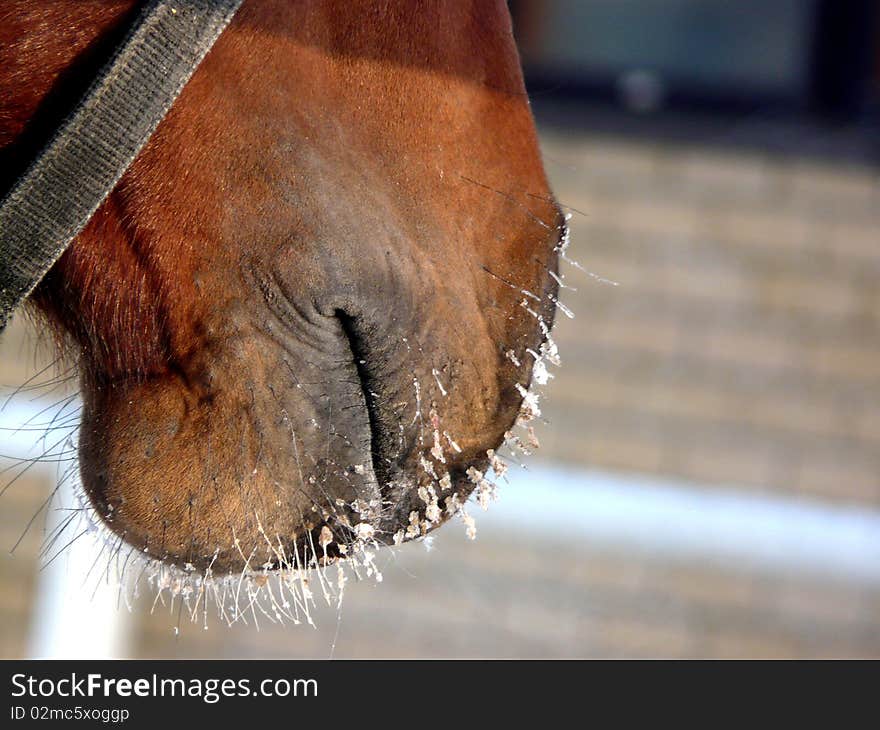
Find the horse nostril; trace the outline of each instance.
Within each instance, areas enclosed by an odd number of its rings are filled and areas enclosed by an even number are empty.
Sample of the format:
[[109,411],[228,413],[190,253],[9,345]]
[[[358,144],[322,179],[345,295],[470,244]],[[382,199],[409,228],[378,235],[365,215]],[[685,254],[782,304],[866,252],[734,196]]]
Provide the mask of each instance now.
[[[377,402],[381,388],[371,368],[370,356],[357,319],[340,309],[336,309],[334,314],[338,320],[351,352],[352,361],[358,377],[370,427],[370,466],[376,479],[380,485],[387,481],[387,463],[380,457],[379,450],[380,427],[377,409]],[[364,464],[352,465],[353,473],[362,474],[366,467]]]

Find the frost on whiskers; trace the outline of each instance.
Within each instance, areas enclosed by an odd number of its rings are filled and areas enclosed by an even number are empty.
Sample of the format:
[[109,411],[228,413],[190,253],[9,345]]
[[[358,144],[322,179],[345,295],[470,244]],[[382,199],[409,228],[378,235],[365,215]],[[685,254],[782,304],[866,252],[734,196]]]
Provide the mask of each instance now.
[[[84,539],[91,542],[96,556],[94,569],[84,579],[83,590],[94,592],[102,582],[117,585],[119,606],[131,610],[136,603],[148,600],[151,613],[165,611],[173,618],[175,634],[185,621],[201,625],[206,631],[213,620],[227,626],[246,625],[259,629],[262,624],[292,625],[307,624],[314,627],[316,610],[322,605],[338,610],[341,606],[347,583],[352,579],[382,582],[383,576],[375,561],[381,547],[375,540],[372,527],[363,523],[356,524],[349,539],[339,542],[329,526],[323,525],[315,540],[310,533],[302,548],[284,547],[278,538],[273,542],[267,534],[261,533],[275,559],[255,566],[256,547],[246,550],[237,539],[235,543],[245,568],[237,574],[214,574],[213,561],[202,571],[187,563],[180,567],[154,558],[126,543],[108,528],[95,512],[83,490],[79,487],[75,491],[75,519],[66,520],[47,537],[46,545],[65,545]],[[59,555],[44,549],[44,560],[52,560]],[[330,551],[335,542],[339,556],[333,556]]]
[[[454,397],[454,387],[444,380],[444,373],[433,367],[427,380],[414,373],[411,380],[415,409],[411,424],[418,424],[418,476],[402,488],[415,495],[413,506],[387,548],[378,543],[373,523],[367,519],[379,505],[352,503],[352,510],[365,516],[364,521],[351,526],[352,539],[339,541],[329,526],[323,525],[309,549],[295,556],[276,555],[276,566],[251,566],[246,553],[241,553],[247,569],[237,576],[212,576],[210,568],[202,573],[177,569],[151,560],[146,576],[154,594],[153,605],[176,609],[193,620],[206,624],[211,611],[229,626],[241,622],[259,626],[260,622],[314,624],[313,616],[319,603],[339,608],[349,579],[383,580],[375,560],[383,548],[392,550],[407,541],[420,540],[430,550],[434,529],[452,518],[459,518],[469,539],[477,538],[476,520],[468,508],[470,501],[485,511],[500,495],[499,483],[504,481],[511,465],[522,465],[519,457],[531,455],[540,445],[534,428],[541,415],[539,391],[555,377],[549,370],[562,364],[548,323],[541,314],[540,298],[525,290],[518,304],[535,321],[542,338],[537,350],[503,349],[504,356],[523,376],[515,385],[522,402],[516,419],[500,448],[486,450],[484,470],[472,464],[457,478],[450,473],[450,465],[463,450],[443,421],[444,402]],[[557,250],[563,258],[568,242],[567,225]],[[554,295],[546,295],[553,306],[571,316]],[[567,288],[561,275],[550,272],[562,289]],[[328,549],[336,542],[338,558],[332,558]]]
[[[440,407],[434,402],[430,410],[430,447],[419,457],[422,473],[430,479],[431,485],[418,487],[418,495],[424,507],[409,514],[409,525],[394,536],[394,544],[424,536],[443,519],[458,515],[464,525],[467,536],[473,540],[476,536],[476,521],[467,509],[467,502],[472,500],[485,511],[499,496],[498,481],[504,480],[510,462],[520,464],[519,457],[531,455],[540,446],[533,423],[541,417],[539,390],[554,377],[548,366],[558,367],[561,363],[558,350],[551,334],[551,327],[540,312],[543,302],[539,296],[524,289],[518,289],[512,283],[490,271],[490,276],[517,291],[522,297],[518,304],[536,323],[543,340],[537,351],[527,347],[523,353],[508,347],[503,350],[504,357],[518,370],[524,371],[528,388],[517,381],[515,387],[521,398],[520,411],[512,428],[505,433],[501,450],[489,449],[486,453],[489,468],[482,472],[475,464],[467,467],[465,477],[469,486],[463,491],[470,495],[466,501],[462,499],[445,467],[450,446],[457,452],[462,451],[448,432],[442,429]],[[586,271],[566,255],[570,241],[567,214],[555,252],[559,257],[580,270]],[[554,307],[570,318],[575,315],[553,294],[547,292],[546,297]],[[564,283],[564,275],[548,270],[560,290],[573,289]],[[437,378],[443,397],[447,396],[447,390]],[[439,374],[436,369],[431,372],[436,379]]]

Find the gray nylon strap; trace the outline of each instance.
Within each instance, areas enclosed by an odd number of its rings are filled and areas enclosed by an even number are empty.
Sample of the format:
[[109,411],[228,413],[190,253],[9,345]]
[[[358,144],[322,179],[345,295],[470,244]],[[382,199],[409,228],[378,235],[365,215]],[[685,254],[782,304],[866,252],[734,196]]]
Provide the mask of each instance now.
[[147,4],[125,40],[71,115],[67,118],[44,149],[0,204],[0,333],[6,325],[10,314],[30,293],[84,227],[136,157],[200,63],[241,4],[242,0],[153,0]]

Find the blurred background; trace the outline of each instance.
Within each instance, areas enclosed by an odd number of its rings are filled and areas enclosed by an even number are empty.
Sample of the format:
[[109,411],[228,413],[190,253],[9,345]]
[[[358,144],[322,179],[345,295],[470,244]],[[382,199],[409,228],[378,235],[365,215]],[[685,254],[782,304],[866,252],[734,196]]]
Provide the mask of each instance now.
[[[479,537],[471,544],[458,521],[439,531],[431,545],[412,544],[380,555],[384,581],[349,582],[342,608],[317,611],[317,627],[192,625],[161,604],[151,613],[152,594],[141,598],[131,613],[105,610],[116,599],[60,593],[65,561],[39,571],[43,516],[16,542],[55,484],[55,464],[38,464],[7,486],[0,504],[0,656],[47,654],[89,616],[107,627],[106,653],[142,657],[583,657],[652,656],[771,657],[880,656],[880,3],[865,0],[519,0],[510,3],[551,182],[572,216],[571,254],[592,276],[566,264],[564,301],[575,317],[560,316],[554,334],[564,360],[543,396],[542,448],[500,488],[500,501],[484,514],[474,507]],[[19,318],[0,344],[0,382],[13,388],[44,367],[47,357]],[[3,429],[39,423],[44,403],[23,392],[6,405],[0,418]],[[0,430],[0,453],[22,457],[39,432]]]

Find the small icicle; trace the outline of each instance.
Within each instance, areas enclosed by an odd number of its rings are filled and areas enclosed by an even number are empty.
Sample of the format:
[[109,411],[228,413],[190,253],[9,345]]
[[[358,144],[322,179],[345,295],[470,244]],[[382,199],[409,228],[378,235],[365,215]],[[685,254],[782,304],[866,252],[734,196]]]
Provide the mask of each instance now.
[[508,469],[508,467],[497,454],[494,449],[490,449],[486,452],[489,459],[492,470],[498,479],[503,478]]
[[465,509],[461,509],[459,513],[465,526],[468,539],[475,540],[477,532],[476,529],[476,523],[473,517],[467,513]]
[[535,360],[532,371],[532,377],[535,383],[539,385],[546,385],[550,379],[554,376],[549,373],[542,359],[539,358]]
[[443,434],[446,439],[453,450],[457,453],[461,453],[462,449],[461,448],[447,431],[444,431]]
[[447,396],[447,392],[439,378],[440,373],[436,369],[432,369],[432,373],[440,391],[443,396]]
[[539,398],[537,393],[527,390],[521,385],[518,382],[515,386],[519,392],[523,399],[521,407],[520,414],[518,421],[524,423],[533,420],[541,415],[539,404]]
[[431,456],[439,462],[444,464],[446,461],[444,456],[440,438],[440,434],[439,430],[435,428],[433,431],[433,445],[430,451]]
[[405,533],[407,538],[412,539],[419,536],[421,532],[420,523],[420,516],[418,511],[412,510],[409,515],[409,524]]
[[431,462],[427,460],[424,456],[420,454],[419,458],[422,469],[430,476],[434,479],[438,479],[434,466]]

